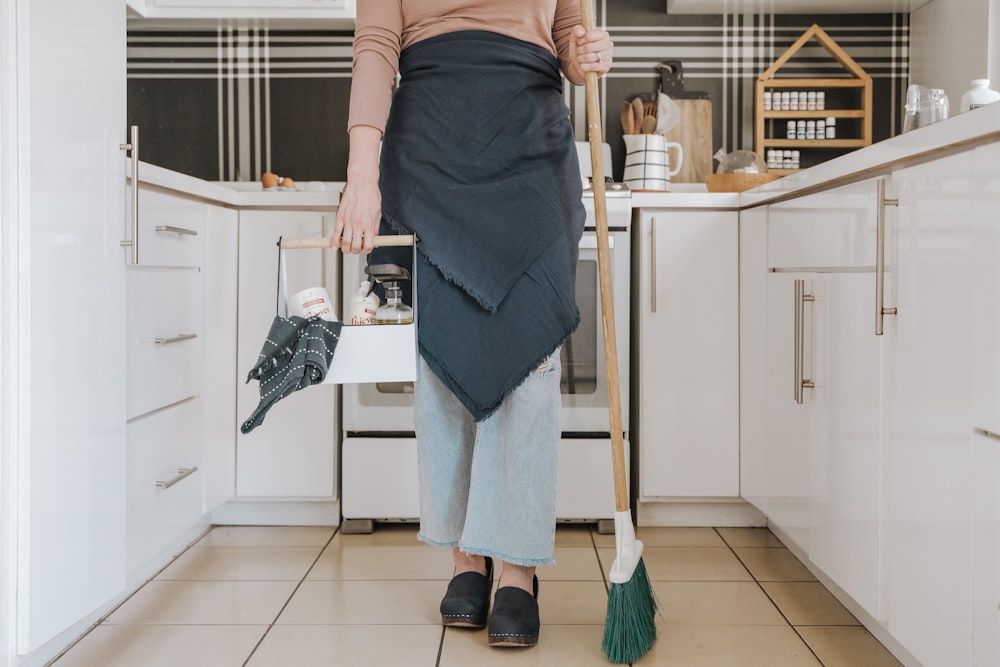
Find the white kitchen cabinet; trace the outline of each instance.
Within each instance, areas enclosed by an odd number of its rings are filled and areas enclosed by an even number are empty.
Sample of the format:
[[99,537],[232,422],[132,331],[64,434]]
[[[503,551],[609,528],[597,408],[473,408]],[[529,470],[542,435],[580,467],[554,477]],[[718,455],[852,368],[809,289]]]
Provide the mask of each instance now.
[[185,542],[204,521],[205,432],[204,407],[205,364],[205,242],[209,206],[200,199],[144,182],[140,175],[138,237],[138,263],[128,266],[128,335],[127,356],[128,375],[127,528],[127,564],[130,581],[137,583],[165,564],[179,542]]
[[736,498],[739,494],[739,461],[738,216],[734,210],[643,210],[638,230],[637,294],[633,311],[636,316],[638,409],[639,491],[641,499],[670,498]]
[[[236,435],[236,494],[239,499],[270,498],[328,501],[337,497],[338,386],[322,384],[296,392],[273,405],[262,424],[249,433]],[[279,238],[312,238],[329,236],[335,217],[334,211],[241,210],[239,231],[238,360],[237,427],[252,414],[259,401],[258,382],[244,383],[245,375],[254,365],[276,312],[276,297]],[[324,286],[335,300],[339,292],[339,253],[323,249],[286,251],[289,294],[314,286]]]
[[125,6],[118,0],[70,3],[51,0],[14,0],[4,3],[0,25],[0,208],[2,219],[2,389],[3,434],[0,438],[0,544],[0,663],[17,665],[29,655],[40,664],[69,642],[68,636],[95,620],[125,587],[125,264],[120,244],[125,226],[125,165],[119,145],[125,138]]
[[995,433],[1000,433],[1000,336],[1000,225],[995,212],[1000,211],[1000,143],[976,148],[974,159],[979,180],[975,196],[976,216],[972,222],[970,250],[970,301],[974,306],[971,313],[970,335],[972,348],[976,351],[976,360],[971,369],[972,424]]
[[753,502],[799,551],[830,576],[875,618],[880,615],[878,567],[880,491],[879,408],[880,368],[879,344],[872,325],[877,182],[867,181],[741,213],[741,318],[742,416],[741,451],[744,497]]
[[979,305],[972,301],[974,226],[986,176],[978,173],[970,151],[895,172],[892,179],[899,199],[898,228],[887,263],[891,268],[886,307],[897,307],[897,316],[887,317],[884,346],[886,371],[885,412],[887,479],[885,530],[885,561],[888,628],[924,665],[971,665],[970,502],[971,373],[978,359],[971,334],[972,314]]
[[205,285],[204,342],[206,353],[204,359],[204,389],[203,393],[205,436],[205,480],[204,511],[209,513],[235,495],[235,480],[237,421],[236,392],[233,383],[239,377],[236,346],[237,334],[238,266],[238,210],[210,203],[207,207],[206,230],[206,260],[203,272]]
[[972,665],[1000,665],[1000,483],[1000,435],[977,427],[972,436],[971,471],[971,530],[972,642]]

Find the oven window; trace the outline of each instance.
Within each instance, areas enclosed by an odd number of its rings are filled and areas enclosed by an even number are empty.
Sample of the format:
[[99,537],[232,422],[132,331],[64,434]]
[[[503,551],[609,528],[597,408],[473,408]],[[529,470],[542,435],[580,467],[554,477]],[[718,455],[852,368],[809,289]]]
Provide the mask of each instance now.
[[[599,296],[598,268],[596,260],[581,259],[577,265],[576,288],[576,298],[581,317],[579,328],[563,343],[560,354],[562,368],[561,393],[567,395],[580,395],[593,394],[597,389],[597,363],[598,345],[597,328],[599,324],[598,300]],[[414,390],[412,382],[385,382],[376,384],[377,390],[380,394],[412,394]]]
[[580,311],[581,321],[577,330],[564,342],[560,354],[562,368],[561,387],[562,393],[568,395],[592,394],[597,390],[597,359],[598,349],[597,328],[599,324],[598,301],[599,293],[598,268],[596,260],[581,259],[577,265],[576,288],[576,300]]

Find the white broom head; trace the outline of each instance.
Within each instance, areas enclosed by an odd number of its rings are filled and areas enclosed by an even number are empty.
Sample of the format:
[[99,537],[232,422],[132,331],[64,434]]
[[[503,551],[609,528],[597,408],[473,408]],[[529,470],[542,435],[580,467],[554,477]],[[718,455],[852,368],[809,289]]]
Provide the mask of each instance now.
[[615,584],[624,584],[630,580],[642,556],[643,550],[643,543],[636,539],[630,510],[615,512],[616,557],[612,565],[609,575],[610,583]]

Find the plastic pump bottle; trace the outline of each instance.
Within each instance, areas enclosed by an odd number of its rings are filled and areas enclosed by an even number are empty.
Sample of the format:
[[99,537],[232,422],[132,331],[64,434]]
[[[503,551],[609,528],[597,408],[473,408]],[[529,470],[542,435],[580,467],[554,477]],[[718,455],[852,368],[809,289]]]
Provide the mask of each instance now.
[[375,323],[375,316],[380,304],[379,298],[375,293],[371,291],[371,285],[370,281],[365,280],[361,282],[357,292],[351,299],[349,314],[349,324],[354,325],[366,325]]
[[989,88],[990,82],[988,79],[977,79],[970,82],[971,88],[961,97],[960,111],[963,112],[996,102],[1000,100],[1000,92]]

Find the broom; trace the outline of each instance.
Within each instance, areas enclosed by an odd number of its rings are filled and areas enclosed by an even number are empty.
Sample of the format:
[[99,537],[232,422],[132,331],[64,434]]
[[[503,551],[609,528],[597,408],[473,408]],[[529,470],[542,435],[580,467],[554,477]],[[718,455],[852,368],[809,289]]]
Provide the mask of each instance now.
[[[602,649],[612,663],[632,663],[647,653],[656,638],[655,616],[656,602],[642,558],[643,543],[636,539],[631,515],[626,477],[616,339],[614,323],[603,155],[603,145],[598,90],[598,74],[589,71],[585,77],[585,87],[598,248],[598,264],[603,327],[616,507],[615,518],[616,556],[608,576],[611,583]],[[594,23],[592,0],[581,0],[582,23],[586,30],[592,30]]]

